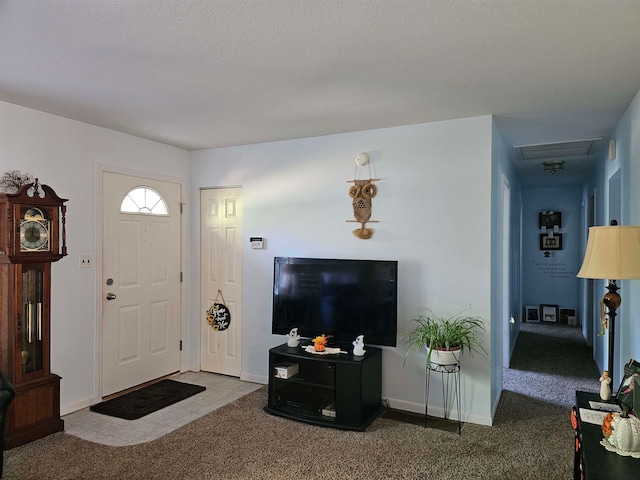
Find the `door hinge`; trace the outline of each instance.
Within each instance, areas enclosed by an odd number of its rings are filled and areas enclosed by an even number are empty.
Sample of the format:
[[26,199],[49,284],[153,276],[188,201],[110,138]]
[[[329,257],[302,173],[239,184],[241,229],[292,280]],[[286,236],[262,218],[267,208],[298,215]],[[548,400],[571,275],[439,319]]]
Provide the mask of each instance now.
[[183,273],[181,270],[180,275],[180,282],[183,282]]
[[180,340],[179,345],[179,349],[181,352],[183,348],[183,344],[182,340]]
[[183,212],[184,203],[179,203],[180,207],[180,214],[184,213]]

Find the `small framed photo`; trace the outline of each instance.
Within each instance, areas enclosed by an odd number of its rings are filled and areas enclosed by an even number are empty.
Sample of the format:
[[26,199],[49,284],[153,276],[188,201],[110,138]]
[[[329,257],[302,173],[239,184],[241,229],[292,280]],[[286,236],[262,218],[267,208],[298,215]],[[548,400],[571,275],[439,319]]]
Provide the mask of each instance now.
[[559,323],[561,324],[576,325],[576,309],[572,308],[559,308]]
[[562,234],[553,234],[551,237],[547,234],[540,234],[540,241],[539,250],[562,250]]
[[539,228],[545,227],[552,230],[555,227],[562,228],[562,217],[561,212],[547,211],[543,211],[539,213]]
[[526,306],[525,309],[525,321],[528,323],[539,323],[540,321],[540,311],[538,307],[530,306]]
[[558,305],[542,304],[540,306],[540,317],[543,322],[554,323],[558,323]]
[[636,382],[635,381],[640,375],[640,363],[632,359],[624,366],[624,376],[618,390],[616,398],[630,408],[633,408],[633,404],[635,387]]

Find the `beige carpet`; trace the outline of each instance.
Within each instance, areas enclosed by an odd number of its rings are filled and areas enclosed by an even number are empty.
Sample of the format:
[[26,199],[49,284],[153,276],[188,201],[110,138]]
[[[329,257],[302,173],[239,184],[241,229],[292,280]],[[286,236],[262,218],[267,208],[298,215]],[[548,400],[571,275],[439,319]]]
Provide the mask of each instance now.
[[571,477],[573,436],[566,407],[543,402],[509,391],[504,392],[494,428],[465,424],[461,435],[379,417],[365,432],[348,432],[312,426],[268,415],[262,409],[266,402],[266,388],[262,388],[153,442],[127,447],[102,446],[62,433],[55,434],[27,445],[5,452],[5,479],[317,479],[351,478],[356,479],[566,479]]
[[504,387],[493,428],[464,423],[461,434],[398,421],[383,417],[375,420],[365,432],[348,432],[314,426],[268,415],[262,409],[267,400],[266,386],[151,443],[122,447],[112,447],[95,444],[63,433],[53,435],[5,453],[5,479],[225,479],[332,479],[409,479],[460,480],[464,479],[561,480],[572,478],[573,449],[574,441],[569,416],[575,389],[598,391],[598,372],[578,328],[558,325],[524,324],[518,340],[510,369],[506,369]]

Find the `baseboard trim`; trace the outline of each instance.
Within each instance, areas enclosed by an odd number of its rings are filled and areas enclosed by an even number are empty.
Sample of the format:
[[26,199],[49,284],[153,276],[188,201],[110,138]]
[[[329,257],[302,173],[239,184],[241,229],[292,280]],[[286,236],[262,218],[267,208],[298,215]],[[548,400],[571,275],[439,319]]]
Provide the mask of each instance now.
[[[391,398],[387,398],[390,408],[424,415],[425,412],[425,408],[424,404],[412,402]],[[462,421],[466,423],[472,423],[487,426],[491,426],[493,422],[491,418],[486,416],[462,412]],[[429,406],[429,415],[444,418],[444,408],[437,406]],[[457,411],[448,412],[449,418],[457,419]]]
[[268,377],[266,376],[255,375],[246,373],[241,373],[240,378],[240,380],[264,385],[268,384]]
[[91,406],[99,402],[101,400],[97,397],[90,397],[69,405],[61,405],[60,413],[62,417],[63,416]]

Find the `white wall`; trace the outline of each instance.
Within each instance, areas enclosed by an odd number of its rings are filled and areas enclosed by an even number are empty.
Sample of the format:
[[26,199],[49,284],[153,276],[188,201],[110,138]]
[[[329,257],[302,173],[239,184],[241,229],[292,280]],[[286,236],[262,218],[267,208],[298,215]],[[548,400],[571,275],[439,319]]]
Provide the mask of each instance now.
[[[242,378],[267,383],[267,349],[283,342],[284,337],[270,335],[273,262],[274,256],[294,256],[387,259],[399,259],[399,330],[403,331],[418,308],[426,306],[444,314],[456,314],[471,305],[474,313],[487,321],[485,344],[489,351],[491,308],[491,166],[492,118],[487,116],[474,118],[297,140],[191,152],[191,284],[197,286],[199,277],[198,211],[200,187],[242,185],[244,206],[243,293],[243,335]],[[394,407],[417,411],[424,410],[424,356],[412,355],[403,369],[403,350],[386,347],[383,353],[383,396],[390,399]],[[353,218],[347,180],[353,179],[356,155],[362,152],[370,153],[378,183],[378,194],[373,200],[374,237],[368,240],[357,239],[351,232],[358,225],[344,221]],[[491,424],[490,364],[475,356],[462,364],[463,417],[466,421]],[[199,326],[204,317],[196,308],[189,314],[189,364],[199,363]],[[253,250],[248,247],[251,235],[266,238],[266,250]],[[199,305],[198,289],[192,288],[189,305]]]
[[61,410],[63,414],[93,403],[96,399],[96,330],[97,326],[96,269],[80,269],[78,256],[82,254],[96,255],[97,243],[96,206],[98,199],[97,171],[99,165],[160,175],[188,182],[189,156],[187,151],[132,136],[55,116],[0,101],[0,174],[15,169],[30,173],[39,178],[41,183],[49,185],[63,198],[67,198],[67,232],[68,256],[52,265],[52,306],[51,371],[61,376]]
[[[69,255],[53,265],[52,317],[52,371],[61,375],[61,410],[63,414],[94,402],[97,395],[97,320],[96,269],[78,269],[78,255],[97,253],[98,170],[112,168],[180,179],[187,188],[187,211],[194,226],[185,217],[188,251],[193,252],[187,279],[188,330],[186,340],[189,365],[199,365],[199,268],[198,221],[199,187],[242,185],[244,197],[244,284],[243,378],[267,382],[266,350],[284,340],[270,334],[271,290],[273,257],[279,255],[399,259],[399,326],[401,331],[419,307],[426,306],[443,313],[457,313],[472,304],[473,313],[488,319],[485,340],[489,351],[491,211],[491,117],[484,117],[240,147],[192,152],[190,167],[188,151],[6,103],[0,102],[0,173],[13,169],[32,173],[69,200],[67,227]],[[385,348],[383,360],[383,395],[399,408],[422,411],[424,403],[424,358],[413,354],[403,369],[401,348]],[[344,220],[353,219],[347,181],[353,178],[356,154],[370,152],[379,189],[373,201],[374,237],[363,242],[350,232],[357,226]],[[491,424],[489,363],[476,357],[462,361],[463,416],[466,421]],[[250,250],[248,237],[261,235],[267,239],[266,250]],[[189,190],[188,169],[194,182]]]

